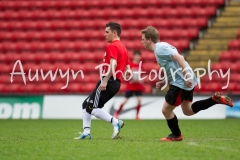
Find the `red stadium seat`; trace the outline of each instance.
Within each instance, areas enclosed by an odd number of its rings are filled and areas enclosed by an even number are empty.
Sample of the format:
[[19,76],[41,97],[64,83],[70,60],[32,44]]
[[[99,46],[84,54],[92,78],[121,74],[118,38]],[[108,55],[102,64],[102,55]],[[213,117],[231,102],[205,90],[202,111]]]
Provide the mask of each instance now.
[[59,52],[54,52],[50,54],[50,60],[53,62],[62,61],[66,61],[64,62],[68,61],[67,56],[67,54]]
[[232,82],[227,85],[227,83],[223,83],[222,86],[223,87],[228,87],[226,89],[222,89],[221,93],[226,94],[239,94],[240,92],[240,91],[238,87],[238,83]]
[[3,62],[7,62],[8,63],[10,61],[7,61],[7,54],[0,54],[0,62],[2,63]]
[[10,61],[14,62],[18,60],[21,60],[21,55],[18,53],[10,53],[6,54],[6,61],[10,62]]
[[87,72],[85,73],[90,72],[99,72],[99,68],[97,69],[94,68],[96,67],[100,64],[98,64],[94,62],[87,62],[84,64],[81,65],[86,65],[84,68],[84,72]]
[[221,62],[227,62],[225,61],[229,62],[233,61],[233,55],[230,53],[232,52],[224,51],[222,52],[221,53],[219,59]]
[[237,72],[238,67],[237,63],[226,62],[222,62],[221,65],[222,65],[222,69],[223,73],[227,72],[228,68],[229,70],[230,68],[231,72]]
[[7,85],[6,87],[6,84],[1,84],[0,82],[0,93],[5,93]]
[[237,34],[238,39],[240,39],[240,29]]
[[155,55],[151,52],[146,50],[142,50],[144,51],[141,51],[141,55],[143,63],[142,61],[143,65],[144,68],[145,65],[145,60],[148,60],[154,62],[152,61],[156,61]]
[[20,91],[24,93],[32,94],[36,92],[37,89],[38,91],[38,86],[37,88],[36,84],[28,84],[24,85],[21,85],[20,87]]
[[52,84],[50,83],[43,83],[45,82],[38,84],[36,90],[36,92],[40,93],[44,93],[47,94],[51,93],[51,88]]
[[209,85],[206,87],[205,85],[204,90],[204,91],[213,93],[214,92],[221,91],[222,90],[222,86],[221,83],[215,82],[211,82],[211,85]]
[[144,93],[147,94],[151,94],[152,92],[152,87],[153,89],[152,85],[144,85]]
[[68,93],[81,93],[82,88],[82,84],[78,83],[70,83],[67,87],[66,89]]
[[240,68],[238,67],[238,63],[236,62],[234,63],[232,63],[230,67],[232,72],[235,73],[233,72],[237,73],[240,73]]
[[[54,63],[55,68],[58,68],[60,70],[61,68],[62,74],[66,73],[66,72],[68,69],[70,73],[70,65],[66,63],[62,62],[56,62],[58,63]],[[60,72],[59,70],[58,72]]]
[[5,89],[6,92],[13,94],[18,94],[20,91],[20,85],[19,84],[11,83],[13,84],[8,84]]
[[214,15],[216,11],[217,10],[213,7],[208,7],[204,8],[198,7],[193,7],[191,8],[192,12],[192,16],[197,17],[209,18],[209,17]]
[[233,50],[229,52],[233,55],[233,58],[235,61],[236,62],[240,60],[240,51],[238,50],[234,51],[236,50]]
[[70,68],[76,71],[81,70],[83,70],[85,67],[86,66],[81,63],[77,62],[73,62],[71,63],[70,64]]
[[10,83],[10,81],[11,75],[7,74],[1,74],[0,77],[0,84],[5,84]]
[[231,73],[230,76],[230,83],[233,82],[239,82],[240,80],[240,74],[238,73]]
[[[126,8],[120,8],[116,11],[115,12],[115,16],[114,17],[122,19],[120,18],[124,18],[137,17],[137,16],[132,9]],[[135,9],[136,10],[140,11],[137,9],[139,8]],[[108,13],[107,11],[106,14]],[[144,17],[146,16],[145,14]]]
[[240,40],[231,40],[229,43],[229,49],[232,50],[236,50],[240,49]]
[[66,84],[64,83],[54,83],[50,85],[50,92],[55,94],[60,93],[66,93],[67,92],[67,88],[64,88]]
[[1,72],[2,73],[8,73],[12,72],[13,68],[14,65],[12,64],[6,64],[2,63],[0,64]]
[[[35,74],[37,71],[37,69],[39,74],[41,68],[38,64],[31,62],[24,64],[23,67],[25,73],[30,73],[28,72],[32,71],[30,72]],[[21,81],[23,80],[20,80],[20,77],[19,80]]]
[[221,64],[219,63],[212,63],[211,66],[211,68],[209,69],[214,70],[218,70],[218,72],[220,68],[221,70]]
[[50,71],[54,72],[53,73],[53,75],[56,71],[58,67],[59,66],[51,63],[45,62],[43,62],[39,64],[39,68],[40,66],[41,70],[42,68],[45,74]]
[[85,93],[90,93],[95,89],[96,85],[96,83],[87,83],[83,86],[85,87],[82,87],[82,91]]

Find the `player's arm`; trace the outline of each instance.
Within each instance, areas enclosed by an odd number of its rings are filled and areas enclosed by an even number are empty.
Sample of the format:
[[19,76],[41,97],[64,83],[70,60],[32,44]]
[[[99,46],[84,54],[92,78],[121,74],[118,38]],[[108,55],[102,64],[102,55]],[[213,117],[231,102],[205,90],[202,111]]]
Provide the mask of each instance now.
[[110,78],[113,74],[114,72],[115,74],[115,71],[117,64],[116,60],[113,58],[111,58],[110,63],[108,74],[104,77],[103,81],[107,83]]
[[[175,53],[174,55],[173,53],[172,59],[176,61],[177,61],[177,62],[182,69],[183,73],[183,76],[187,78],[189,77],[186,77],[188,73],[187,69],[185,69],[187,66],[185,60],[183,56],[177,53]],[[192,82],[190,80],[186,80],[188,81],[185,81],[186,85],[190,88],[192,87]]]
[[111,58],[110,62],[110,66],[109,66],[107,74],[103,79],[100,85],[100,90],[105,91],[107,86],[107,84],[111,76],[112,76],[115,71],[117,64],[116,60],[113,58]]
[[132,71],[129,64],[127,65],[126,65],[123,76],[124,76],[124,79],[127,80],[129,79],[130,75],[132,75]]
[[[155,86],[156,84],[156,89],[158,90],[162,88],[166,83],[166,79],[163,77],[161,77],[160,81],[156,82]],[[160,64],[158,62],[159,67],[161,68]]]

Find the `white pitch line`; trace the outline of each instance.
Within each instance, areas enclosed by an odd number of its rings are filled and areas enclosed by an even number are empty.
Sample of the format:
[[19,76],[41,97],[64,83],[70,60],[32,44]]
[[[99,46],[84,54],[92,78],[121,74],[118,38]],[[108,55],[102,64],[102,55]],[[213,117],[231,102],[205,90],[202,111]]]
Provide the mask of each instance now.
[[188,142],[189,145],[194,146],[202,147],[206,148],[210,148],[218,150],[231,151],[236,152],[240,152],[240,150],[232,149],[225,147],[219,147],[208,145],[199,144],[195,142]]

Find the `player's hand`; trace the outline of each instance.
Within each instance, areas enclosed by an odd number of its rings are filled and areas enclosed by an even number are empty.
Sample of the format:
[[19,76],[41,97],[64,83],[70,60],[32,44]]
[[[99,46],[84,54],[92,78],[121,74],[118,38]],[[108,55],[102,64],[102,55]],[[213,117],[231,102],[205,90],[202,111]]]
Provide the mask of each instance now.
[[158,90],[162,88],[162,86],[166,85],[165,84],[165,80],[163,80],[156,83],[156,89]]
[[190,88],[192,88],[193,83],[192,80],[186,80],[185,83],[186,86]]
[[133,73],[131,69],[130,69],[126,71],[124,75],[125,75],[124,79],[130,81],[128,80],[132,80],[129,78],[132,78]]
[[99,87],[101,91],[105,91],[106,90],[107,82],[103,81],[102,81]]

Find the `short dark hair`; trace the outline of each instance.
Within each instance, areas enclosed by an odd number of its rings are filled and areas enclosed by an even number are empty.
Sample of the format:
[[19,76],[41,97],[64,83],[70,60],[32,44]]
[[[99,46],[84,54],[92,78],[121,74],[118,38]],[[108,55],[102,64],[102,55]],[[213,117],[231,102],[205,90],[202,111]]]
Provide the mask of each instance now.
[[140,50],[134,50],[133,54],[136,55],[141,55],[141,54]]
[[121,25],[115,22],[110,22],[106,24],[106,27],[110,27],[110,29],[113,33],[114,29],[116,31],[118,36],[120,37],[121,33]]

